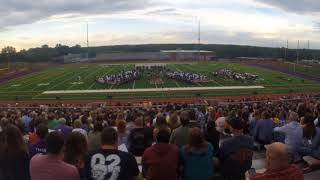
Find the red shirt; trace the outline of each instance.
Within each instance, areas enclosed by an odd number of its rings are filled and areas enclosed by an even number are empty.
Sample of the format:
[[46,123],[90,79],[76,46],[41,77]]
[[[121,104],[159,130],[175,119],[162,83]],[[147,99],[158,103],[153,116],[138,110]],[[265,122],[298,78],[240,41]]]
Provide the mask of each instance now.
[[145,170],[144,174],[146,175],[146,179],[151,180],[177,180],[178,178],[177,170],[178,168],[178,163],[179,151],[177,146],[172,144],[171,144],[159,143],[161,144],[156,144],[146,149],[143,155],[142,160],[143,170]]
[[30,134],[29,139],[29,144],[30,146],[37,143],[40,139],[39,138],[37,134],[35,133],[37,132],[34,132]]
[[251,177],[250,176],[250,180],[303,180],[304,178],[303,173],[299,168],[294,165],[291,165],[285,169],[279,170],[268,170],[265,172],[261,174],[257,174]]
[[39,154],[34,156],[31,160],[30,165],[30,171],[31,179],[34,180],[80,180],[80,179],[77,168],[74,166],[66,163],[61,160],[57,160],[49,158],[47,155],[41,155]]

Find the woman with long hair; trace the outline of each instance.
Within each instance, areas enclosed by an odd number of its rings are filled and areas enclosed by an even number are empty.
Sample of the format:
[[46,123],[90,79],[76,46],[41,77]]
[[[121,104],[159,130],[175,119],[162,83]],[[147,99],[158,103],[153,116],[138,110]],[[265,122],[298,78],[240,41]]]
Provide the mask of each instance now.
[[164,130],[162,129],[169,131],[167,132],[171,133],[171,131],[169,127],[169,125],[166,120],[164,115],[162,114],[158,114],[156,118],[155,126],[153,130],[153,138],[155,141],[158,132],[161,130]]
[[1,139],[4,141],[5,145],[3,146],[2,151],[0,154],[0,167],[2,168],[3,172],[4,179],[9,180],[28,180],[30,179],[29,168],[29,157],[28,153],[27,146],[24,141],[23,138],[22,134],[18,127],[14,125],[9,125],[4,131],[4,133]]
[[79,132],[72,132],[68,137],[66,141],[65,148],[65,152],[64,161],[77,167],[78,170],[81,178],[85,177],[84,169],[85,159],[86,156],[88,151],[88,147],[87,140],[85,136]]
[[192,128],[190,131],[188,138],[188,144],[181,149],[181,162],[180,162],[183,170],[182,171],[182,180],[194,180],[198,179],[205,180],[213,179],[214,175],[213,158],[214,151],[212,146],[210,143],[206,142],[204,136],[199,128]]
[[96,121],[94,124],[93,129],[93,131],[90,131],[88,135],[88,147],[89,151],[91,151],[99,149],[101,145],[101,133],[103,129],[103,126],[101,122]]

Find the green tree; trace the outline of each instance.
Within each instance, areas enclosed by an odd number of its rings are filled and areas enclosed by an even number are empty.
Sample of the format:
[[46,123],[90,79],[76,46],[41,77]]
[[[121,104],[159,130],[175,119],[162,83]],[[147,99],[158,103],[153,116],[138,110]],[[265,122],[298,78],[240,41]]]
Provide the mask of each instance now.
[[1,52],[2,58],[3,56],[3,59],[7,60],[8,68],[8,72],[10,69],[10,60],[14,59],[14,58],[16,55],[16,50],[15,48],[11,46],[7,46],[7,47],[2,48]]

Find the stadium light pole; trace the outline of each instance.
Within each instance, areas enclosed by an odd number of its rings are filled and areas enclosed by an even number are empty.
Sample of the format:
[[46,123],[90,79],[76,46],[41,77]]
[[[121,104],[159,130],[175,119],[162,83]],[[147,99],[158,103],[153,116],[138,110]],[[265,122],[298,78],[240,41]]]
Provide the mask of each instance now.
[[87,20],[86,22],[86,26],[87,34],[86,32],[87,36],[87,59],[89,59],[89,31],[88,33],[89,29],[89,25]]
[[288,46],[288,39],[286,42],[285,55],[284,61],[285,60],[286,61],[287,60],[287,56]]
[[299,50],[300,46],[300,42],[298,39],[297,50],[297,56],[296,63],[294,63],[294,72],[296,72],[296,65],[298,64],[299,58]]
[[199,61],[201,61],[201,23],[199,18],[198,23],[198,45],[199,57]]

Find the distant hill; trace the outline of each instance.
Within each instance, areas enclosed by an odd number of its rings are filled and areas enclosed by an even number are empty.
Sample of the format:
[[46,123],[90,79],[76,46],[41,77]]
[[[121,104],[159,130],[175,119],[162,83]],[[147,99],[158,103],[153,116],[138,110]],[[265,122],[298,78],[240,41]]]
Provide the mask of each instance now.
[[[251,57],[278,58],[285,58],[285,48],[279,48],[261,47],[251,46],[231,45],[209,44],[201,44],[200,46],[197,44],[144,44],[142,45],[121,45],[105,46],[89,47],[89,57],[94,57],[100,53],[123,52],[158,52],[161,50],[175,50],[177,49],[194,50],[200,49],[205,50],[215,51],[219,58]],[[86,47],[82,47],[78,45],[70,47],[65,45],[57,44],[56,47],[48,47],[46,44],[39,48],[32,48],[18,52],[11,53],[7,54],[3,53],[0,54],[0,61],[6,60],[17,61],[40,62],[47,62],[54,61],[55,57],[66,55],[70,53],[86,53],[88,50]],[[312,59],[314,58],[319,59],[320,55],[320,50],[313,50],[299,49],[299,59]],[[297,53],[295,49],[290,49],[286,51],[286,55],[287,59],[294,60],[297,58]]]

